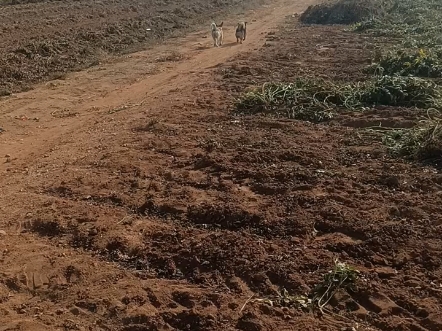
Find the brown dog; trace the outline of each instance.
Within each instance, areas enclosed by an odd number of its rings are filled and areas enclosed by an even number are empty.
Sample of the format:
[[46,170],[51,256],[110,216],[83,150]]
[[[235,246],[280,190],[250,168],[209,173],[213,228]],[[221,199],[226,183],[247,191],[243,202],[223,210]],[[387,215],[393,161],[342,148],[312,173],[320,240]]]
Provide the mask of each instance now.
[[212,23],[211,26],[211,34],[214,41],[214,47],[218,47],[222,45],[223,41],[223,29],[222,31],[223,22],[220,23],[222,24],[217,25],[216,23]]
[[244,42],[246,38],[246,28],[247,22],[241,22],[237,24],[237,26],[235,34],[237,40],[237,44],[239,41],[242,45],[243,40]]

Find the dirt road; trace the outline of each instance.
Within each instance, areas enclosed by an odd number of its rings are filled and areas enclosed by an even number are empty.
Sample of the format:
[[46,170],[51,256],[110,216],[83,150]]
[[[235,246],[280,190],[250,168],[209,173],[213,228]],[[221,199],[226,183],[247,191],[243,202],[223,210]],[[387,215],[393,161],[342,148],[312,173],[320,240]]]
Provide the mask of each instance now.
[[[216,87],[214,68],[239,54],[259,49],[265,42],[264,35],[277,26],[286,16],[304,10],[311,1],[296,2],[283,0],[240,17],[225,17],[225,40],[223,48],[214,48],[207,30],[191,34],[185,38],[171,40],[158,47],[121,58],[110,59],[88,70],[67,75],[65,79],[51,81],[32,90],[0,100],[0,127],[5,130],[0,136],[0,148],[4,162],[0,162],[0,203],[1,253],[0,300],[1,330],[200,330],[211,329],[226,330],[235,326],[240,303],[251,293],[243,281],[232,275],[232,285],[240,290],[237,294],[225,293],[226,285],[215,278],[187,280],[169,254],[152,247],[145,262],[132,258],[134,251],[147,249],[142,242],[147,238],[161,245],[171,245],[178,240],[171,231],[175,226],[165,211],[168,207],[171,215],[181,215],[189,204],[223,200],[218,191],[205,186],[206,175],[200,171],[183,169],[184,173],[175,173],[174,167],[204,148],[206,131],[213,130],[200,122],[212,116],[211,109],[226,95]],[[247,39],[243,45],[234,44],[234,26],[239,18],[249,20]],[[201,244],[217,239],[218,234],[196,229],[189,237],[201,239]],[[150,206],[148,196],[152,190],[163,193],[154,204],[165,204],[160,208]],[[166,182],[175,180],[179,183],[196,182],[176,190]],[[243,198],[253,207],[253,193],[244,189]],[[149,214],[150,207],[156,210]]]
[[[167,98],[178,89],[202,83],[204,77],[209,77],[213,68],[238,54],[259,49],[265,42],[264,35],[276,27],[286,15],[299,13],[308,6],[309,1],[301,1],[293,3],[276,2],[264,9],[260,9],[247,15],[250,27],[248,40],[242,45],[235,45],[234,28],[237,21],[246,17],[237,16],[224,20],[225,41],[223,48],[213,48],[209,31],[202,31],[191,34],[185,38],[175,39],[151,50],[132,54],[122,58],[114,59],[86,71],[68,75],[66,79],[52,81],[31,91],[19,94],[1,101],[2,126],[8,133],[2,136],[2,150],[23,165],[30,161],[29,156],[35,161],[35,155],[44,154],[60,144],[66,134],[77,134],[80,128],[85,129],[85,123],[102,119],[103,115],[127,107],[131,108],[131,113],[145,109],[147,104],[154,110],[157,99]],[[2,164],[2,170],[10,168],[11,164]]]

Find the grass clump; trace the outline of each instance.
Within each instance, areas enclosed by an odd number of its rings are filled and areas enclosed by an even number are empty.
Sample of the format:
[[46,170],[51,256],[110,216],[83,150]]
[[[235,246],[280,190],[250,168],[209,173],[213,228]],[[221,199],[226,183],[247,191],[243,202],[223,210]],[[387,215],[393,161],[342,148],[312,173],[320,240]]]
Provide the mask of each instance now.
[[442,120],[439,118],[429,118],[422,121],[416,126],[410,129],[394,130],[385,134],[383,141],[393,155],[419,161],[442,161]]
[[383,105],[428,108],[442,108],[442,95],[440,87],[435,83],[414,77],[386,76],[378,76],[366,82],[347,84],[337,84],[329,81],[298,78],[294,83],[266,83],[259,89],[243,94],[236,102],[236,112],[244,114],[268,114],[317,123],[329,120],[340,110],[358,110],[376,105]]
[[416,50],[401,49],[395,52],[391,51],[383,55],[381,55],[377,62],[373,64],[367,70],[366,72],[384,75],[392,75],[411,76],[431,78],[442,78],[442,58],[430,50],[426,50],[422,49]]
[[369,19],[370,18],[381,14],[380,0],[361,0],[357,1],[353,0],[338,0],[336,1],[331,1],[308,7],[306,11],[301,15],[300,20],[302,23],[311,24],[321,24],[325,25],[332,24],[351,24]]

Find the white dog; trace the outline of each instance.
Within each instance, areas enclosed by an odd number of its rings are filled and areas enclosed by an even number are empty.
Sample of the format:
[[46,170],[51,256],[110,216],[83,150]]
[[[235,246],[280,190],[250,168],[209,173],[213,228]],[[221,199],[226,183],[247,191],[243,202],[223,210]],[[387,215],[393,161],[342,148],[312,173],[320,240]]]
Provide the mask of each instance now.
[[221,24],[217,25],[216,23],[212,23],[211,26],[211,31],[212,37],[214,41],[214,47],[218,47],[222,45],[223,39],[223,33],[222,29],[223,23],[222,21]]

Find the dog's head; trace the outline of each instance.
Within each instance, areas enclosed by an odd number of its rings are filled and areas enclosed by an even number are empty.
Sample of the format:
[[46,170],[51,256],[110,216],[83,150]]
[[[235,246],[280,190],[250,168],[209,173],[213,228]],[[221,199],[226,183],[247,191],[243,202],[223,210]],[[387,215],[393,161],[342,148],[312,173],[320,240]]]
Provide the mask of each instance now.
[[221,30],[222,30],[223,22],[223,20],[220,24],[216,24],[215,22],[217,28]]

